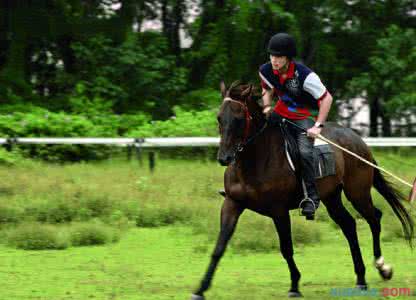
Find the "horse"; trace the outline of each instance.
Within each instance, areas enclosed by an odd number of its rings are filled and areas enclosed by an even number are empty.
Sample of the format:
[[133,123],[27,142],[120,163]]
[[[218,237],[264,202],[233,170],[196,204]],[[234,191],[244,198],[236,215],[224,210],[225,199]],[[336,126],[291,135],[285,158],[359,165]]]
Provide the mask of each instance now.
[[[191,300],[205,300],[204,294],[210,286],[214,273],[238,222],[240,216],[246,208],[272,219],[279,237],[281,253],[287,263],[290,273],[291,285],[288,293],[288,297],[302,297],[299,287],[301,274],[294,260],[289,211],[297,208],[302,197],[302,184],[290,167],[285,153],[283,132],[274,127],[268,126],[261,107],[254,98],[254,85],[235,82],[228,89],[221,82],[221,92],[223,100],[217,116],[220,136],[220,142],[217,158],[221,165],[227,166],[224,175],[225,196],[221,210],[220,232],[207,270],[199,286],[191,296]],[[355,220],[345,208],[341,199],[341,191],[370,226],[372,235],[374,260],[375,266],[384,280],[392,279],[393,270],[391,266],[385,263],[380,246],[380,236],[382,211],[373,205],[370,191],[373,186],[388,203],[401,223],[406,239],[412,248],[413,228],[413,221],[406,209],[400,202],[405,197],[389,183],[380,172],[338,149],[333,147],[337,174],[316,180],[318,191],[322,202],[325,206],[329,215],[339,226],[348,242],[356,276],[356,288],[366,290],[368,286],[365,277],[365,268],[358,240]],[[352,130],[328,121],[322,131],[322,135],[349,150],[376,164],[370,150],[361,137]]]

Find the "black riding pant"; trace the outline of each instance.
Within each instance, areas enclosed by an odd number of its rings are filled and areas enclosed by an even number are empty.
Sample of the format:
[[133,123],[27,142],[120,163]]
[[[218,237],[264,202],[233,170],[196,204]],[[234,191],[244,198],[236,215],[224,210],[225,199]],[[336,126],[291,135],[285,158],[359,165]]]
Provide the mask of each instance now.
[[[314,138],[307,137],[307,133],[299,129],[292,125],[288,124],[287,126],[294,137],[298,145],[301,163],[301,168],[300,172],[305,184],[308,193],[308,197],[314,201],[316,208],[319,204],[319,197],[316,185],[315,179],[315,175],[314,166],[315,164],[313,152],[314,146]],[[305,119],[301,120],[290,120],[294,123],[306,129],[308,129],[314,126],[314,121],[310,119]]]

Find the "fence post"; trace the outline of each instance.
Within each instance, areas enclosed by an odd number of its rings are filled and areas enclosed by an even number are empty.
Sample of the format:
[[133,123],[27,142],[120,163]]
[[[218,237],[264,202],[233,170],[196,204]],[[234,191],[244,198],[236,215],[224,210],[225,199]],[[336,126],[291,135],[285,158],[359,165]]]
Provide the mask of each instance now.
[[6,138],[6,143],[4,145],[5,149],[9,152],[11,152],[13,149],[13,145],[17,143],[18,141],[16,137]]
[[145,141],[144,138],[135,138],[134,141],[134,145],[136,152],[136,157],[138,160],[140,164],[141,167],[142,165],[142,149],[142,145]]
[[150,153],[149,151],[149,168],[151,172],[153,172],[155,168],[155,154],[152,150]]
[[128,144],[127,147],[127,157],[128,161],[131,161],[132,157],[132,150],[133,146]]

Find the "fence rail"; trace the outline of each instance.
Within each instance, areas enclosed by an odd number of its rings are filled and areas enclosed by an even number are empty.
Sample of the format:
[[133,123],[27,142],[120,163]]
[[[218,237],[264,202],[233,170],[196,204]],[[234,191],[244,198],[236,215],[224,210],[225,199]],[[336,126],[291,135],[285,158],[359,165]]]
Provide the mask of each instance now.
[[[148,148],[171,147],[195,147],[218,146],[219,142],[219,138],[215,137],[185,137],[163,138],[62,138],[18,138],[0,138],[0,144],[77,144],[104,145],[135,146]],[[398,147],[407,146],[411,147],[416,146],[416,138],[399,137],[383,138],[364,138],[365,143],[372,147]]]

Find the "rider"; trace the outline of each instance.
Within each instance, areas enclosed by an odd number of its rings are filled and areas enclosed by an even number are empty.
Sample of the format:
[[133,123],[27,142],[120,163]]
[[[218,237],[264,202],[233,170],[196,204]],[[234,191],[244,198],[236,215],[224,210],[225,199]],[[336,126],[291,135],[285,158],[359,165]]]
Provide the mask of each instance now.
[[[261,79],[262,91],[262,98],[264,106],[263,113],[267,115],[270,119],[283,117],[307,129],[307,133],[297,130],[291,130],[293,133],[299,148],[302,170],[301,175],[306,187],[309,200],[302,201],[302,214],[308,219],[313,219],[315,211],[318,207],[320,201],[315,181],[313,158],[313,141],[316,136],[320,134],[326,120],[332,104],[332,97],[320,80],[319,76],[307,67],[300,63],[293,60],[297,53],[294,37],[286,33],[278,33],[271,37],[268,46],[268,51],[271,61],[260,66],[259,73]],[[272,100],[275,95],[279,99],[274,107],[272,105]]]

